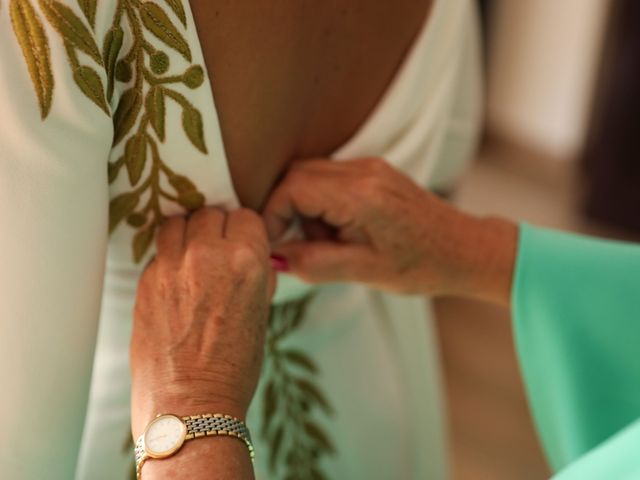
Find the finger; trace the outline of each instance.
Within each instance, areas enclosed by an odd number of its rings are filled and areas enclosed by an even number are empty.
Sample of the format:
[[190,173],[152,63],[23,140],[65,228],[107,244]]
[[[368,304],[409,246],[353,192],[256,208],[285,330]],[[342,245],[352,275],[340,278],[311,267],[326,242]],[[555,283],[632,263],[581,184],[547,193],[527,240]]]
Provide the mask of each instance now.
[[160,226],[156,239],[157,258],[175,259],[181,256],[184,246],[185,227],[186,223],[185,217],[181,216],[173,216],[166,219]]
[[208,245],[223,238],[224,225],[226,220],[226,213],[219,208],[211,207],[204,207],[194,212],[186,223],[185,244],[198,243],[203,243]]
[[280,244],[277,249],[277,254],[285,259],[288,266],[288,271],[311,283],[320,283],[346,281],[368,282],[370,274],[373,270],[375,256],[370,247],[359,245],[350,245],[332,242],[301,242],[297,241]]
[[330,225],[337,228],[352,221],[351,211],[353,206],[349,199],[349,193],[350,177],[345,170],[325,169],[320,165],[308,166],[301,166],[291,170],[284,179],[276,188],[267,202],[263,211],[263,215],[270,240],[279,239],[297,215],[312,218],[320,218]]
[[260,215],[254,211],[246,208],[239,208],[228,213],[227,222],[226,221],[224,236],[231,240],[245,240],[254,241],[268,246],[268,238],[264,222]]

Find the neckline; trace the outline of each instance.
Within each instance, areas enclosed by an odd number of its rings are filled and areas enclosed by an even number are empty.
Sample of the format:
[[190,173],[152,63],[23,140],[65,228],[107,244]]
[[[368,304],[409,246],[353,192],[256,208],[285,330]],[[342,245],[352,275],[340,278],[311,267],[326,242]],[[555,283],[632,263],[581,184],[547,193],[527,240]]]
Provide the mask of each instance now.
[[[333,160],[342,159],[345,152],[351,150],[365,138],[387,105],[393,101],[394,94],[397,90],[396,86],[403,81],[411,67],[418,59],[417,53],[422,51],[422,46],[427,40],[433,23],[432,19],[438,13],[441,1],[434,0],[426,13],[425,18],[412,43],[405,53],[391,80],[377,103],[351,137],[326,157]],[[232,197],[227,203],[231,206],[238,207],[242,206],[237,192],[234,185],[230,166],[218,117],[216,102],[205,59],[199,34],[189,0],[186,0],[186,10],[197,46],[198,53],[206,72],[205,80],[209,90],[211,105],[218,129],[217,136],[221,144],[222,157],[221,161],[227,180],[227,187]]]

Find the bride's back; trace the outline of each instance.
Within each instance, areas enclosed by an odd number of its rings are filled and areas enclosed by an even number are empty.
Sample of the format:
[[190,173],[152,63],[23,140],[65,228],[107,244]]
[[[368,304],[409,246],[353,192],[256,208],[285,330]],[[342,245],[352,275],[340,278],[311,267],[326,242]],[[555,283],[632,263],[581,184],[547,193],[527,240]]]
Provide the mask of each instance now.
[[244,204],[256,208],[262,204],[273,184],[291,159],[329,154],[352,136],[378,102],[428,15],[432,0],[364,0],[309,2],[286,0],[275,2],[241,2],[218,0],[190,0],[211,81],[235,188]]

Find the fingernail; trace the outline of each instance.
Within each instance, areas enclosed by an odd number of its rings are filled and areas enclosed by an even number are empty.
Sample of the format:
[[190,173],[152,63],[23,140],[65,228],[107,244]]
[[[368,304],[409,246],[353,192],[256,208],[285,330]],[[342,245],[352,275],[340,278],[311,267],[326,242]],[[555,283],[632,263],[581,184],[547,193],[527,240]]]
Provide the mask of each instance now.
[[270,257],[271,265],[274,270],[281,272],[286,272],[289,270],[289,266],[288,262],[286,258],[278,254],[273,253]]

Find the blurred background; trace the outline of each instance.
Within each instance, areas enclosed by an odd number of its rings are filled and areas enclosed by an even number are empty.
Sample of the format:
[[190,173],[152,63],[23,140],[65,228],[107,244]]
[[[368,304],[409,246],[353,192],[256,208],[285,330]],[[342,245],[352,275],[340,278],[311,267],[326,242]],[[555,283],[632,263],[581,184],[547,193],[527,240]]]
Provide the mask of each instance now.
[[[640,1],[628,0],[479,0],[484,26],[486,82],[486,130],[477,159],[453,193],[453,200],[466,210],[481,214],[500,214],[516,220],[606,237],[640,241],[640,28]],[[436,303],[451,423],[452,467],[454,480],[543,479],[549,475],[528,411],[513,345],[509,313],[502,309],[459,299],[443,299]]]

